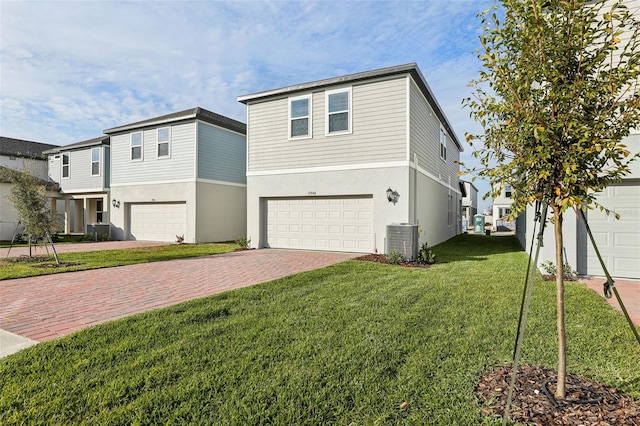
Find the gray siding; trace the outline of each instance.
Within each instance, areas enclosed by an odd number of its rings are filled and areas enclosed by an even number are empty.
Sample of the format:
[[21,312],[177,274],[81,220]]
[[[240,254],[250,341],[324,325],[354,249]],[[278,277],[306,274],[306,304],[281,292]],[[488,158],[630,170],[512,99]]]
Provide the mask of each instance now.
[[453,185],[457,188],[459,178],[457,174],[459,167],[456,162],[460,157],[460,153],[449,134],[447,140],[447,158],[444,162],[440,156],[440,132],[441,124],[438,118],[431,108],[412,78],[411,77],[410,90],[410,136],[411,161],[413,161],[413,153],[417,153],[419,166],[435,176],[440,177],[444,183]]
[[130,161],[130,132],[111,136],[111,148],[112,172],[111,181],[112,185],[147,182],[195,179],[195,122],[171,126],[170,158],[157,158],[157,128],[143,130],[143,160]]
[[244,135],[237,134],[202,122],[198,122],[198,178],[243,184],[246,184],[246,139]]
[[[248,172],[260,171],[386,162],[406,160],[406,121],[407,117],[406,104],[406,76],[397,76],[392,78],[369,81],[363,84],[352,86],[352,134],[325,136],[325,91],[312,92],[312,117],[313,133],[311,138],[292,140],[288,140],[288,98],[282,98],[248,105],[249,123],[249,136]],[[341,88],[334,85],[331,90]],[[296,93],[292,97],[306,94]]]
[[[50,166],[52,167],[49,172],[51,179],[59,183],[62,192],[102,191],[105,187],[105,172],[109,165],[105,162],[104,149],[101,149],[101,156],[100,173],[96,176],[91,176],[91,151],[93,147],[87,147],[89,148],[69,151],[62,151],[54,156],[50,156]],[[64,152],[69,152],[69,178],[62,178],[62,157]],[[52,158],[56,156],[60,158]]]

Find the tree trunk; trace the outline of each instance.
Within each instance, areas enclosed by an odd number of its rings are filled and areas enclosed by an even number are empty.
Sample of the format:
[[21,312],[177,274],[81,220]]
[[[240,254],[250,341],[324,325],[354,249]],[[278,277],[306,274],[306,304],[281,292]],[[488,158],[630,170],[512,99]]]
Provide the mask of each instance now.
[[566,380],[566,338],[565,333],[564,278],[563,241],[563,217],[559,206],[554,205],[553,207],[555,226],[556,269],[556,284],[557,306],[557,316],[558,348],[558,374],[557,389],[555,395],[559,398],[564,399],[566,394],[565,386]]

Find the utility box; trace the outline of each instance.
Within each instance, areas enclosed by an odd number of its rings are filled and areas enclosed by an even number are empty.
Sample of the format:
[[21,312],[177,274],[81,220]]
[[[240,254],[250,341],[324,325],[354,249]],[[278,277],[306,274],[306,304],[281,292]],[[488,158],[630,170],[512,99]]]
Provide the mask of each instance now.
[[106,223],[92,223],[87,225],[86,233],[95,235],[93,240],[98,241],[98,236],[108,235],[110,239],[110,224]]
[[484,215],[480,214],[477,214],[473,216],[474,231],[475,234],[481,234],[485,233],[485,219]]
[[418,251],[419,240],[418,225],[406,223],[393,223],[387,226],[387,254],[390,254],[392,251],[396,250],[401,253],[407,260],[412,261],[416,260]]

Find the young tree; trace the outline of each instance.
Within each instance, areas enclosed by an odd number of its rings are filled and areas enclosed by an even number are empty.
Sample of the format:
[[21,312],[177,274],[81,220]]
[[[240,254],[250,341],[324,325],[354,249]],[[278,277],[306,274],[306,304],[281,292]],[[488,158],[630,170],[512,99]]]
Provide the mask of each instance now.
[[516,216],[533,202],[546,199],[553,214],[556,253],[557,325],[559,344],[557,397],[565,398],[566,360],[563,266],[563,214],[568,208],[609,210],[597,203],[595,193],[630,173],[629,163],[639,156],[619,142],[640,124],[640,96],[637,89],[640,73],[640,47],[638,18],[623,2],[615,3],[611,0],[500,0],[498,5],[480,15],[483,27],[478,54],[483,66],[478,79],[472,81],[473,95],[463,102],[471,111],[471,116],[483,126],[483,135],[466,135],[472,146],[475,139],[484,145],[473,153],[481,165],[468,170],[499,184],[491,194],[496,196],[505,184],[514,187],[512,216]]
[[27,238],[30,247],[37,237],[43,238],[47,238],[52,245],[56,262],[59,264],[59,260],[51,239],[51,234],[56,226],[55,212],[50,209],[50,198],[47,194],[47,184],[31,170],[27,168],[23,170],[16,170],[4,167],[0,169],[0,179],[13,183],[8,198],[18,213],[18,217],[24,229],[23,233]]

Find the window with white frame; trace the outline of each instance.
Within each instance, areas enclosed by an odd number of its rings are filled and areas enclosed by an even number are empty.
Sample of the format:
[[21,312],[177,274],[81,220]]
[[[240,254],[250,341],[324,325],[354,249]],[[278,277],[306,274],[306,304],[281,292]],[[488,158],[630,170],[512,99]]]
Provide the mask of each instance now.
[[311,95],[307,95],[291,98],[289,98],[289,139],[298,138],[306,138],[311,137]]
[[326,134],[330,134],[351,133],[351,88],[341,89],[326,92]]
[[157,158],[166,157],[170,157],[170,129],[171,128],[167,127],[157,129]]
[[444,160],[446,161],[447,147],[447,137],[446,133],[442,127],[440,130],[440,157]]
[[70,176],[70,156],[69,152],[64,152],[66,153],[62,153],[62,178],[69,178]]
[[100,175],[100,148],[91,148],[91,174],[92,176],[96,176]]
[[131,160],[143,160],[142,153],[142,146],[143,140],[142,142],[143,137],[142,132],[136,132],[131,134],[130,147],[131,145]]
[[512,186],[510,185],[506,185],[505,188],[505,197],[507,198],[511,198],[512,194]]

